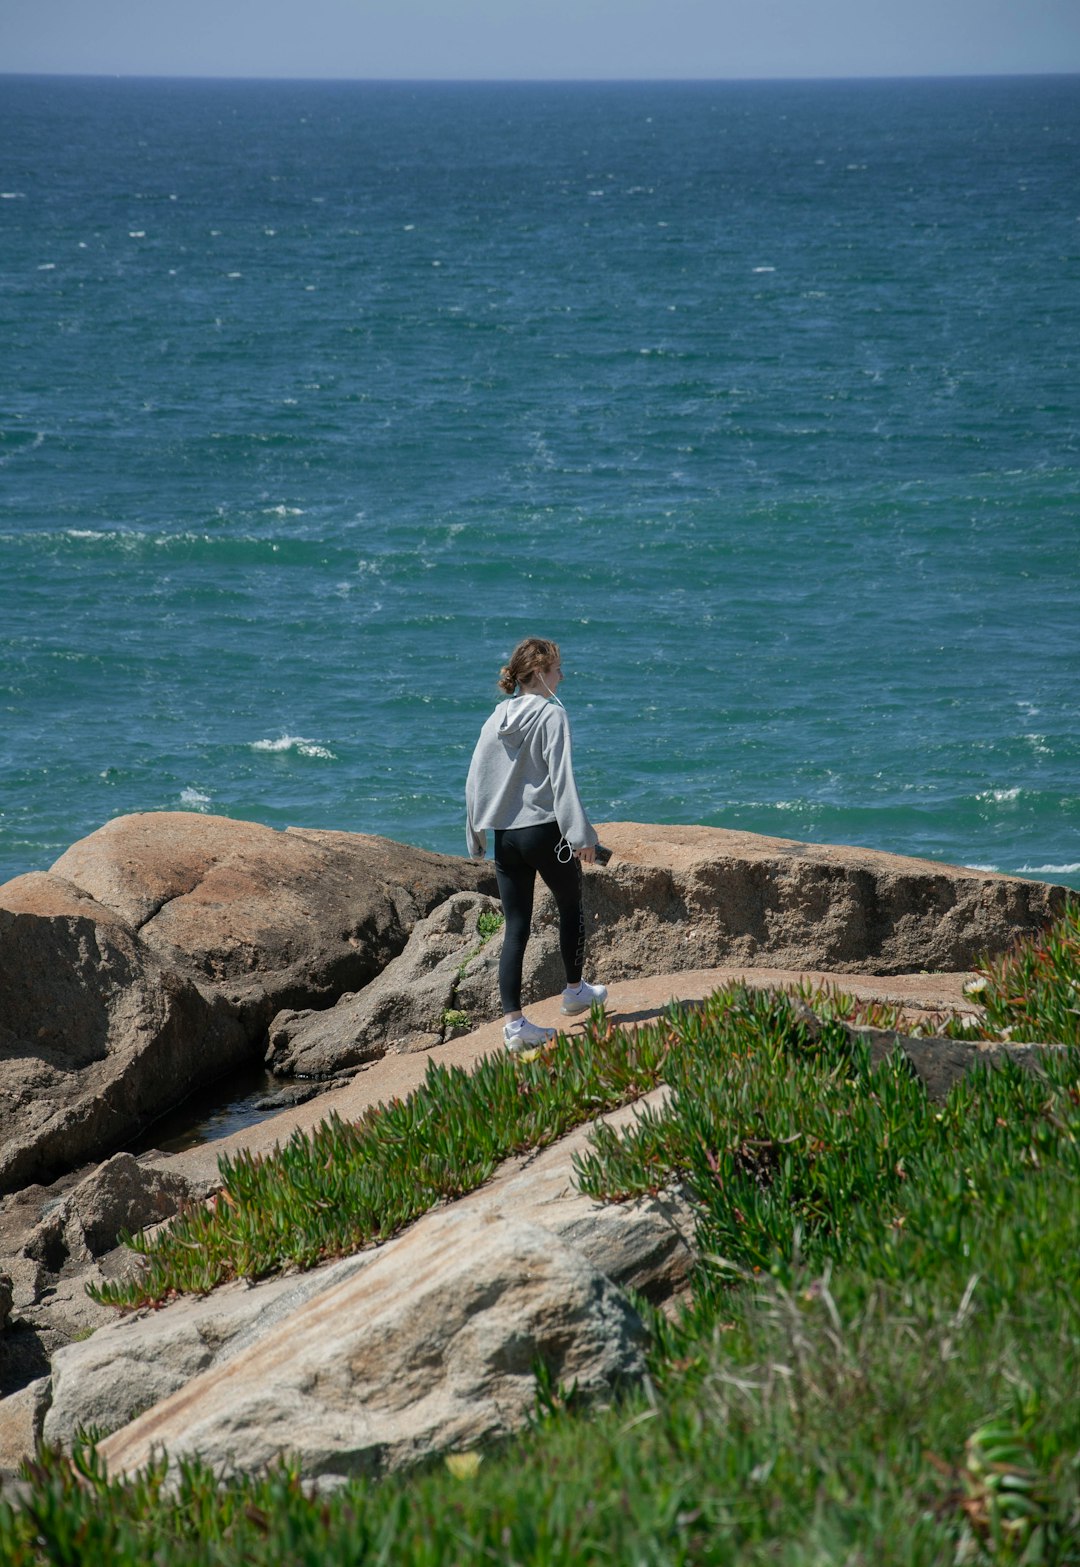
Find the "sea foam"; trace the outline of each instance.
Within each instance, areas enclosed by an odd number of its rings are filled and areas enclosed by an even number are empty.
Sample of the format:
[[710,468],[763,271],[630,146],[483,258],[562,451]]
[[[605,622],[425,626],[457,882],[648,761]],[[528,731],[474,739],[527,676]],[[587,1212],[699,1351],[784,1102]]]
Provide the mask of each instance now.
[[335,754],[326,747],[315,741],[303,737],[283,735],[275,739],[263,739],[251,743],[251,750],[278,753],[294,750],[300,755],[331,760],[336,760]]

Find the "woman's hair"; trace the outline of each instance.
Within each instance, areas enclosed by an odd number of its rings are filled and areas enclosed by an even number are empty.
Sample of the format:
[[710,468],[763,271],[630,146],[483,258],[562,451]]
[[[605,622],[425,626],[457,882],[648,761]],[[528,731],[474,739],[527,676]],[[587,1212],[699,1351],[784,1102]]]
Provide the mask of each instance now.
[[544,672],[561,659],[558,644],[545,639],[530,637],[520,642],[514,650],[507,665],[501,669],[498,685],[507,695],[513,695],[517,686],[535,674]]

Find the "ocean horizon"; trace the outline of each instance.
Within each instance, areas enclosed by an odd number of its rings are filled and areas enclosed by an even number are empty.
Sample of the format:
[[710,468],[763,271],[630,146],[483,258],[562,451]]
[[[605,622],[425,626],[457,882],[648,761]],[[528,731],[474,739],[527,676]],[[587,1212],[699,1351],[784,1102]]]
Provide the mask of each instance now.
[[580,789],[594,821],[689,822],[876,849],[1080,885],[1080,76],[775,81],[439,83],[0,76],[0,715],[0,879],[47,867],[72,842],[122,812],[175,809],[373,833],[463,854],[465,769],[506,655],[522,635],[561,642]]

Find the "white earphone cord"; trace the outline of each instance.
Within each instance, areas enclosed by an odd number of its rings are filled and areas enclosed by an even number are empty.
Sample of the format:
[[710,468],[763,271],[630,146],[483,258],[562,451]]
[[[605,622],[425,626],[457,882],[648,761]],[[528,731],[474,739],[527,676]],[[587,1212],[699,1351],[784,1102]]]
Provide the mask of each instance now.
[[551,700],[561,707],[564,705],[554,692],[552,692],[542,674],[538,673],[538,677],[548,694]]

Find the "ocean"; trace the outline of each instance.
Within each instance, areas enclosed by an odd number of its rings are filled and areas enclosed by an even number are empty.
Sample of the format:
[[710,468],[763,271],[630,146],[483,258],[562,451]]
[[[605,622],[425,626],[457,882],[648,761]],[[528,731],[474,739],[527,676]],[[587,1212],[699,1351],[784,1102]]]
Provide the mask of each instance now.
[[124,811],[183,810],[372,833],[461,854],[464,774],[502,662],[523,634],[561,642],[579,785],[593,819],[703,823],[981,866],[1080,885],[1080,77],[747,83],[507,84],[327,83],[0,77],[0,879],[47,866],[68,844]]

